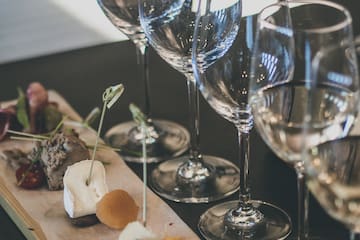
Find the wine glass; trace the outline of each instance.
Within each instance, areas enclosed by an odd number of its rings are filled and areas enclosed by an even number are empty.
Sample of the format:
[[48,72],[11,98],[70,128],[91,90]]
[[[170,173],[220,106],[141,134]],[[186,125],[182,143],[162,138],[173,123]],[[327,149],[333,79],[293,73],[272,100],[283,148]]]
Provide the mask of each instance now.
[[[339,41],[335,46],[322,48],[313,60],[313,76],[312,93],[307,111],[308,115],[306,126],[305,136],[314,134],[311,130],[317,125],[330,125],[337,130],[332,135],[331,140],[323,134],[317,134],[323,139],[313,146],[304,154],[305,170],[307,176],[307,181],[309,188],[315,197],[329,215],[343,223],[351,230],[351,240],[360,239],[360,215],[358,209],[360,201],[360,153],[358,149],[360,145],[360,136],[349,136],[350,130],[359,111],[359,101],[360,97],[358,68],[356,62],[360,60],[360,37],[356,43],[357,55],[357,60],[352,42]],[[322,112],[326,111],[331,113],[330,117],[323,118],[319,118],[318,114],[314,114],[318,108],[318,98],[319,85],[330,85],[333,90],[333,99],[336,99],[336,104],[330,104],[323,108]],[[359,125],[355,125],[355,132],[359,130]]]
[[[128,37],[135,44],[136,48],[138,67],[145,85],[145,89],[144,96],[145,100],[144,107],[144,112],[148,119],[148,124],[147,129],[149,129],[150,133],[146,140],[147,146],[147,162],[157,162],[178,156],[185,152],[188,149],[190,136],[188,132],[185,128],[174,122],[156,119],[151,119],[148,65],[148,43],[144,33],[140,25],[139,17],[138,0],[97,0],[98,4],[111,22],[115,26]],[[141,152],[142,144],[142,139],[145,138],[137,124],[133,121],[122,123],[113,126],[105,135],[105,140],[113,147],[119,148],[122,150],[120,153],[124,160],[132,162],[142,162]]]
[[[199,0],[177,0],[173,1],[155,0],[140,0],[140,16],[141,24],[148,39],[150,44],[164,60],[186,77],[188,90],[190,130],[191,137],[189,154],[185,156],[163,162],[156,167],[151,174],[150,183],[154,191],[163,197],[172,201],[192,203],[207,202],[217,200],[225,197],[235,192],[239,186],[239,169],[231,162],[218,157],[201,154],[199,146],[199,96],[197,87],[194,78],[191,59],[191,53],[197,5],[199,4]],[[237,22],[241,14],[241,1],[235,0],[233,4],[224,11],[219,11],[216,17],[224,20],[214,27],[224,29],[224,35],[231,34],[232,29],[238,28]]]
[[[253,57],[250,86],[250,102],[253,112],[256,128],[264,140],[280,158],[296,170],[298,186],[298,206],[297,239],[309,239],[308,228],[308,191],[305,184],[304,163],[302,156],[303,150],[320,140],[314,135],[309,136],[305,139],[303,135],[306,111],[311,90],[311,62],[318,50],[322,47],[338,43],[342,41],[350,41],[352,37],[351,18],[349,12],[340,5],[328,1],[306,0],[296,0],[277,3],[267,7],[259,14],[257,35]],[[314,109],[320,118],[331,118],[332,112],[322,110],[326,107],[332,107],[336,109],[340,107],[340,96],[332,89],[327,86],[322,87],[317,93],[316,99],[310,104],[316,104],[320,108]],[[336,129],[336,125],[330,124],[335,122],[327,122],[329,125],[312,126],[311,130],[323,136],[331,137]]]
[[251,193],[249,183],[250,133],[253,126],[253,119],[248,100],[249,77],[252,47],[256,25],[256,15],[247,16],[242,18],[240,24],[240,30],[228,35],[222,34],[223,30],[219,28],[214,28],[222,18],[216,18],[217,12],[211,10],[211,6],[217,1],[208,0],[201,2],[201,7],[199,7],[194,36],[193,49],[193,63],[195,78],[204,97],[215,111],[235,125],[238,135],[240,170],[240,183],[239,200],[221,203],[207,210],[201,217],[198,225],[200,232],[205,239],[213,240],[218,239],[230,240],[241,239],[284,239],[291,233],[291,222],[289,216],[281,209],[271,204],[261,201],[251,199]]

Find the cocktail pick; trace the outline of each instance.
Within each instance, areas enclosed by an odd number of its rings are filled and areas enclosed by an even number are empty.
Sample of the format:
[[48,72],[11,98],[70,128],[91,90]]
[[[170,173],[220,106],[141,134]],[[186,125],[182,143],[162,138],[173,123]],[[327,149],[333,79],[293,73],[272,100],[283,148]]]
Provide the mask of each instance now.
[[143,204],[142,221],[144,226],[146,227],[147,211],[147,190],[146,192],[147,184],[147,159],[146,140],[149,136],[150,138],[150,134],[147,127],[147,119],[146,115],[134,104],[132,102],[129,106],[129,108],[132,114],[133,118],[135,122],[140,128],[142,136],[144,136],[142,140],[142,145],[143,167]]
[[88,178],[87,177],[86,183],[88,186],[90,182],[92,174],[95,155],[100,136],[102,126],[106,108],[108,109],[112,107],[115,102],[117,101],[124,91],[124,87],[123,84],[117,84],[119,85],[112,86],[106,89],[104,92],[102,97],[103,101],[103,106],[99,124],[98,128],[97,133],[96,141],[94,146],[91,160],[92,160]]

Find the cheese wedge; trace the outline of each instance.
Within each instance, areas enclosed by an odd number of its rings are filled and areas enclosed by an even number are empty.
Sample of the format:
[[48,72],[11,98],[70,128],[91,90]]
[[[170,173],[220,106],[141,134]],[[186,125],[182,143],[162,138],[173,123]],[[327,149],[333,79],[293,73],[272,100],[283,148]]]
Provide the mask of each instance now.
[[72,165],[68,167],[66,171],[63,179],[64,185],[64,193],[63,197],[64,203],[64,207],[69,217],[74,218],[80,217],[96,213],[96,203],[108,192],[108,188],[106,182],[105,173],[105,169],[103,165],[100,161],[95,160],[94,162],[92,174],[89,185],[86,184],[86,181],[89,176],[89,173],[91,165],[92,160],[83,160]]

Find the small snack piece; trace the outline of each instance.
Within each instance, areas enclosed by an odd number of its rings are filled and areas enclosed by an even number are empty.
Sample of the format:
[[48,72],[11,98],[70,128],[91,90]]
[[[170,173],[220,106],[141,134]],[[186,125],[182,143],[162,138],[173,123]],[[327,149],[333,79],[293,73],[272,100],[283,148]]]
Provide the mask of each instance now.
[[99,221],[95,214],[90,214],[92,215],[81,216],[83,217],[72,218],[67,215],[71,223],[72,224],[77,227],[86,227],[94,225],[98,223],[99,223]]
[[35,133],[40,131],[39,130],[37,124],[37,115],[47,106],[48,102],[48,94],[47,90],[43,87],[43,85],[38,82],[32,82],[28,87],[26,93],[28,101],[29,112],[30,128],[30,132],[31,132]]
[[96,215],[100,221],[106,225],[111,228],[118,229],[123,229],[127,224],[136,220],[138,215],[139,208],[136,204],[134,200],[126,191],[118,189],[110,192],[105,195],[98,203],[96,207]]
[[34,189],[39,187],[42,186],[45,181],[45,175],[38,161],[34,163],[29,163],[23,164],[16,170],[16,174],[17,184],[21,187],[27,189]]
[[63,132],[59,132],[49,139],[38,143],[29,157],[35,161],[39,159],[42,166],[47,177],[47,181],[49,190],[58,190],[63,189],[63,177],[68,166],[69,166],[84,159],[89,159],[89,152],[87,148],[85,143],[79,138],[75,132],[70,132],[65,133]]
[[14,149],[8,149],[1,152],[0,153],[0,158],[6,161],[10,167],[16,171],[18,169],[24,164],[30,164],[31,162],[31,161],[28,157],[28,155],[21,150],[17,148],[12,148]]
[[119,240],[125,240],[144,239],[156,239],[156,238],[155,234],[154,234],[143,226],[140,222],[136,221],[128,224],[126,226],[119,236]]
[[105,169],[103,165],[100,161],[94,161],[93,169],[93,173],[89,182],[89,184],[86,183],[89,176],[89,171],[91,166],[92,160],[83,160],[68,167],[63,178],[64,184],[64,206],[67,213],[73,224],[79,226],[88,226],[97,222],[97,219],[95,215],[96,209],[96,205],[100,200],[108,191],[105,176]]
[[133,240],[137,239],[142,240],[185,240],[181,237],[168,236],[162,237],[163,238],[157,236],[152,232],[143,226],[144,225],[137,221],[127,224],[126,226],[119,236],[119,240]]
[[18,98],[15,104],[8,105],[7,103],[5,108],[0,107],[0,141],[5,139],[9,130],[26,132],[35,134],[48,133],[56,128],[63,118],[63,114],[59,111],[57,103],[49,101],[48,92],[40,82],[31,82],[28,87],[25,94],[22,89],[18,88]]

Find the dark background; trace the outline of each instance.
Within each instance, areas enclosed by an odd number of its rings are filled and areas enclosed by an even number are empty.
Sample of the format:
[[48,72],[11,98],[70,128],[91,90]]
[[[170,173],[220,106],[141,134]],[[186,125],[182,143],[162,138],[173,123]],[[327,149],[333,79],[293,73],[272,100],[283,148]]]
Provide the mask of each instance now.
[[[21,86],[24,90],[30,82],[40,81],[48,88],[54,89],[64,96],[67,100],[83,117],[96,106],[101,106],[101,95],[104,89],[120,82],[125,85],[126,91],[117,104],[106,115],[103,132],[116,123],[130,120],[131,116],[128,107],[130,101],[142,106],[143,102],[143,84],[137,75],[136,66],[135,47],[128,41],[124,41],[87,48],[0,65],[0,79],[2,84],[0,88],[0,101],[17,98],[16,86]],[[252,198],[270,202],[284,209],[291,217],[293,221],[294,231],[296,226],[296,179],[295,172],[275,156],[272,152],[263,142],[254,130],[251,137],[251,158],[250,162]],[[188,114],[186,92],[186,83],[184,77],[159,58],[154,51],[150,48],[150,74],[151,100],[153,117],[171,120],[186,126]],[[237,163],[237,141],[235,128],[228,122],[218,115],[201,98],[201,123],[200,127],[201,137],[201,148],[203,153],[223,157]],[[311,196],[310,203],[310,227],[312,234],[327,240],[339,240],[348,238],[347,230],[339,223],[331,219]],[[223,200],[209,204],[187,204],[167,202],[192,229],[198,233],[196,227],[199,217],[204,211]],[[20,240],[25,238],[9,218],[2,208],[0,208],[0,239]],[[348,8],[352,14],[355,35],[360,33],[360,0],[341,0],[337,1]],[[136,173],[140,174],[140,168],[135,164],[128,164]],[[236,194],[224,200],[237,199]]]

